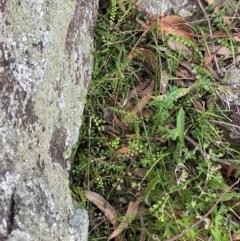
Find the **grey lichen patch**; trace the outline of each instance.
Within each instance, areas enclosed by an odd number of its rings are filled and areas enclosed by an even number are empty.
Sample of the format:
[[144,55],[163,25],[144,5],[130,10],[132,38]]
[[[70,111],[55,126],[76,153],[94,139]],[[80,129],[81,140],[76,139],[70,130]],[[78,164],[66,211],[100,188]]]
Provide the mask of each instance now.
[[6,203],[6,205],[0,205],[0,221],[1,219],[0,226],[0,240],[3,240],[3,237],[7,237],[8,233],[10,233],[12,229],[13,224],[14,208],[14,202],[13,197],[18,183],[20,178],[20,174],[15,174],[11,172],[7,171],[6,170],[5,174],[1,173],[0,184],[0,190],[1,202],[4,196],[5,197]]
[[139,6],[143,9],[148,13],[152,15],[165,14],[170,14],[170,12],[174,9],[179,9],[187,4],[188,0],[181,1],[175,0],[142,0],[138,2]]
[[75,212],[73,214],[69,215],[69,232],[74,234],[74,230],[76,227],[80,227],[81,231],[80,232],[82,236],[83,240],[87,240],[89,238],[86,236],[86,232],[83,231],[87,229],[88,229],[88,215],[86,210],[75,207]]
[[16,175],[7,171],[5,174],[5,180],[4,180],[0,183],[0,187],[6,194],[7,195],[10,197],[13,195],[14,191],[19,180],[20,176],[19,174]]
[[[190,22],[194,21],[198,21],[204,17],[204,14],[201,9],[199,5],[198,0],[186,0],[182,1],[176,0],[168,0],[170,1],[162,0],[140,0],[139,2],[140,10],[142,9],[143,10],[151,15],[155,15],[153,16],[160,15],[177,15],[180,17],[184,18],[188,21]],[[202,1],[202,5],[205,7],[206,3],[204,0],[200,0]]]
[[7,0],[3,0],[1,1],[0,2],[0,43],[4,42],[3,41],[3,34],[2,34],[5,30],[4,20],[4,16],[6,12],[6,4]]

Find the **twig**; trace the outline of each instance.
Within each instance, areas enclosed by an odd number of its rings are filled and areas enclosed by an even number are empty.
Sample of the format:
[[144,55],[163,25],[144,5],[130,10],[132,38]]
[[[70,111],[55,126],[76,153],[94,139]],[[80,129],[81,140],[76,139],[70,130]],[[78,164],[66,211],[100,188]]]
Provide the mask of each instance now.
[[236,125],[221,121],[210,120],[210,122],[222,125],[222,126],[227,125],[225,126],[230,126],[234,128],[240,129],[240,126]]
[[229,191],[236,185],[240,182],[240,178],[238,178],[238,180],[232,185],[222,193],[222,194],[217,201],[209,211],[197,222],[189,228],[182,232],[178,235],[172,238],[164,240],[165,241],[172,241],[176,240],[184,235],[189,231],[196,227],[197,226],[202,222],[213,212],[214,208],[218,205],[225,194]]

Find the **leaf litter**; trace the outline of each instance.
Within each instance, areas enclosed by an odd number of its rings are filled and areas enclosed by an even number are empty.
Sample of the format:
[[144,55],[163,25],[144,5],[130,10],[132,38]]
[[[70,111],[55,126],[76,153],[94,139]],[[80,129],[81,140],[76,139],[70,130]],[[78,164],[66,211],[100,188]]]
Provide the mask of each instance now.
[[[140,48],[136,46],[132,50],[128,55],[128,59],[132,60],[136,58],[144,58],[148,60],[151,66],[152,80],[144,80],[135,86],[130,90],[121,107],[129,113],[121,119],[114,112],[112,116],[113,122],[121,127],[122,125],[122,130],[128,132],[128,124],[134,121],[135,116],[141,116],[147,114],[146,106],[153,100],[162,100],[166,97],[169,86],[169,81],[170,77],[165,69],[161,69],[161,80],[159,93],[155,92],[157,80],[157,70],[160,64],[157,56],[153,51],[146,48]],[[198,34],[193,34],[192,30],[186,20],[174,15],[160,18],[157,29],[162,33],[163,32],[176,37],[180,37],[189,40],[194,41],[203,54],[204,58],[203,63],[213,75],[217,79],[221,79],[214,66],[214,58],[218,57],[225,61],[232,58],[232,50],[220,44],[205,46],[200,40],[198,43],[198,38],[204,38],[208,35]],[[116,211],[107,200],[97,193],[90,191],[84,191],[85,195],[88,200],[93,203],[102,211],[113,227],[113,231],[108,238],[108,240],[115,238],[116,241],[121,239],[121,233],[129,227],[139,213],[140,208],[143,201],[142,195],[138,196],[136,201],[129,201],[126,213],[119,216]],[[179,66],[176,71],[177,82],[179,83],[179,88],[175,90],[174,99],[182,98],[188,94],[195,87],[196,77],[192,71],[192,67],[191,63],[194,58],[194,51],[186,43],[175,40],[167,40],[168,48],[161,50],[167,52],[169,47],[173,52],[180,53],[184,56],[185,60],[180,62]],[[132,150],[131,146],[122,146],[112,154],[111,161],[125,154],[129,154]],[[200,113],[206,112],[203,104],[197,99],[191,99],[192,106]],[[136,176],[143,177],[148,173],[148,168],[139,168],[139,171],[132,171]],[[146,234],[144,222],[140,216],[142,231],[140,241],[146,241]],[[184,143],[184,124],[180,116],[179,121],[181,128],[181,142]],[[231,22],[228,17],[223,20],[234,30],[238,21]],[[235,164],[229,166],[226,175],[229,180],[235,168]],[[212,37],[218,37],[227,38],[226,34],[220,31],[214,31]],[[122,11],[126,12],[126,9],[122,1],[117,1]],[[166,139],[157,136],[161,142],[165,143]],[[236,41],[240,41],[238,36],[232,36]],[[214,4],[214,0],[209,0],[207,4]],[[235,60],[239,61],[240,55],[238,53]],[[184,115],[180,110],[179,115]],[[133,101],[137,98],[137,104]],[[215,11],[221,11],[216,8]],[[132,134],[126,134],[130,136]]]

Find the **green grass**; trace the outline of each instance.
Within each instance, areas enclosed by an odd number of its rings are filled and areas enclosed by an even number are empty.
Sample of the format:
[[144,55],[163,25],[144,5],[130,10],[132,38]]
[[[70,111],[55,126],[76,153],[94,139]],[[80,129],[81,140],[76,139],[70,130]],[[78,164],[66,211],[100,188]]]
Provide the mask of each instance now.
[[[134,19],[145,17],[129,4],[125,13],[121,11],[116,3],[103,1],[100,5],[100,13],[95,30],[95,43],[93,80],[86,99],[83,122],[71,172],[72,184],[71,188],[75,198],[88,208],[90,219],[89,240],[106,240],[116,228],[98,207],[84,197],[84,191],[91,190],[105,199],[117,213],[117,221],[121,222],[134,215],[124,228],[118,240],[165,240],[176,237],[176,240],[208,240],[227,241],[239,237],[240,224],[238,207],[240,195],[235,187],[231,187],[230,178],[233,183],[237,181],[239,175],[235,172],[227,178],[227,171],[232,164],[238,165],[239,152],[225,142],[221,129],[215,125],[214,121],[224,122],[224,118],[216,106],[218,97],[225,85],[216,81],[212,74],[204,65],[204,51],[199,48],[206,46],[210,39],[201,40],[197,38],[189,40],[159,31],[157,24],[142,38],[143,28]],[[221,30],[230,35],[230,30],[222,21],[222,16],[212,15],[212,31]],[[194,57],[189,58],[181,51],[175,51],[168,44],[168,40],[189,48]],[[237,46],[231,37],[221,39],[221,44],[231,50],[234,60]],[[142,201],[136,208],[126,215],[130,202]],[[206,27],[192,26],[200,34],[207,31]],[[139,40],[137,48],[145,48],[140,54],[132,49]],[[183,61],[189,64],[187,68],[182,65]],[[145,91],[152,84],[152,91]],[[129,58],[131,52],[137,56]],[[179,77],[179,71],[186,76]],[[138,111],[138,104],[144,106]],[[167,90],[163,91],[166,84]]]

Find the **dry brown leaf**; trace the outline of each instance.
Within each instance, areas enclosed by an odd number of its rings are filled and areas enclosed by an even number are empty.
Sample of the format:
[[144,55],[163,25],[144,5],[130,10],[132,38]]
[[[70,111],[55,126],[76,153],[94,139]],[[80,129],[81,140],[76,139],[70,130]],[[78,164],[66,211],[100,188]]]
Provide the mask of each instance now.
[[115,124],[119,126],[122,130],[126,130],[125,131],[129,129],[127,126],[122,123],[121,122],[119,118],[114,114],[113,115],[113,119]]
[[125,99],[123,104],[122,105],[123,108],[134,96],[138,94],[138,92],[142,92],[147,86],[149,84],[148,81],[144,81],[144,82],[139,84],[130,91]]
[[162,94],[166,94],[166,92],[168,88],[168,83],[169,81],[167,72],[164,70],[161,71],[161,76],[160,89],[160,93]]
[[159,137],[155,137],[154,139],[161,142],[162,143],[166,143],[167,141],[167,139]]
[[215,4],[215,0],[204,0],[209,4]]
[[232,182],[230,176],[231,178],[231,176],[234,172],[236,168],[236,166],[237,165],[233,164],[232,165],[228,167],[226,176],[227,176],[228,181],[231,186],[232,184]]
[[181,69],[176,71],[176,76],[179,77],[186,79],[188,78],[188,76],[186,72],[182,72],[184,71]]
[[240,36],[234,36],[234,40],[238,42],[240,42]]
[[207,68],[213,75],[216,80],[221,81],[222,81],[221,77],[219,75],[216,70],[214,70],[211,66],[207,66]]
[[91,191],[84,191],[85,197],[90,201],[96,205],[104,214],[108,219],[113,226],[116,227],[118,223],[117,220],[117,214],[113,207],[110,205],[108,201],[103,198],[103,197],[96,193]]
[[204,59],[204,67],[206,67],[211,64],[213,60],[217,53],[214,53]]
[[238,19],[234,21],[230,24],[229,28],[231,29],[234,29],[239,21],[239,19]]
[[181,64],[180,65],[184,67],[191,73],[192,73],[192,68],[191,64],[187,61],[183,61],[179,63]]
[[113,119],[116,124],[121,124],[120,120],[114,113],[113,115]]
[[191,59],[191,58],[193,54],[191,50],[182,43],[178,42],[179,41],[174,41],[168,40],[167,42],[170,48],[174,51],[180,53],[187,59]]
[[226,173],[228,180],[229,178],[229,181],[232,174],[234,170],[235,172],[236,167],[236,166],[237,165],[233,164],[232,165],[228,167],[227,174]]
[[118,150],[119,155],[120,154],[125,154],[130,152],[131,150],[131,148],[126,146],[121,148]]
[[157,58],[156,56],[151,50],[142,48],[135,48],[137,49],[133,49],[135,50],[129,54],[128,57],[130,59],[140,56],[141,57],[147,57],[149,60],[153,70],[155,73],[156,69]]
[[118,226],[109,237],[108,240],[109,240],[119,235],[125,229],[133,222],[135,218],[137,213],[138,213],[139,205],[141,201],[141,197],[139,197],[136,202],[134,202],[130,201],[126,214],[122,217],[122,221],[121,222]]
[[204,60],[204,66],[207,67],[212,61],[217,54],[218,52],[222,47],[221,45],[217,50],[206,58]]
[[132,173],[138,177],[143,177],[141,178],[145,177],[148,171],[148,169],[146,168],[140,168],[134,169],[134,167],[131,171]]
[[141,116],[145,117],[148,116],[149,116],[153,113],[151,111],[147,109],[143,109],[141,113]]
[[[188,80],[195,81],[196,79],[195,75],[192,75],[194,74],[188,72],[186,69],[178,68],[178,70],[176,72],[176,76],[179,77],[183,78],[184,80]],[[182,82],[179,82],[181,87],[182,86],[183,86]],[[185,83],[184,81],[183,83]]]
[[137,135],[135,134],[126,134],[125,136],[128,138],[136,138]]
[[190,34],[192,33],[191,29],[187,23],[186,20],[175,15],[170,15],[163,18],[159,21],[159,30],[162,31],[167,32],[173,35],[183,37],[187,39],[191,39],[191,38]]
[[193,101],[191,101],[194,107],[201,112],[205,112],[205,109],[202,104],[198,101],[194,99],[191,100]]
[[133,120],[135,115],[139,116],[141,113],[141,115],[145,114],[145,115],[147,114],[143,113],[143,110],[151,98],[150,97],[152,94],[154,88],[155,80],[153,79],[150,84],[144,91],[143,93],[144,95],[140,101],[135,105],[131,111],[130,115],[126,115],[123,119],[123,123],[127,123],[132,121]]
[[229,36],[225,34],[227,33],[224,33],[224,31],[220,30],[219,30],[217,31],[213,31],[212,36],[216,38],[225,38]]
[[110,161],[111,161],[117,157],[122,154],[126,154],[130,152],[131,150],[131,148],[126,146],[125,146],[121,148],[114,152],[114,153],[110,159]]
[[226,59],[232,56],[232,51],[226,47],[224,46],[215,46],[214,51],[215,52],[216,50],[218,55],[223,55],[224,57],[224,59]]
[[117,2],[119,6],[120,9],[124,12],[126,12],[126,10],[125,6],[123,2],[125,1],[123,0],[117,0]]
[[227,24],[229,27],[231,25],[231,21],[229,17],[224,17],[223,22]]
[[219,6],[215,7],[214,12],[214,13],[218,13],[222,10],[218,7]]
[[[209,47],[211,52],[216,52],[216,50],[218,55],[222,55],[225,57],[223,58],[224,60],[230,58],[232,55],[232,51],[227,48],[228,47],[223,46],[215,45],[213,49],[213,47]],[[202,51],[208,52],[207,51],[206,47],[200,48],[201,52]]]

